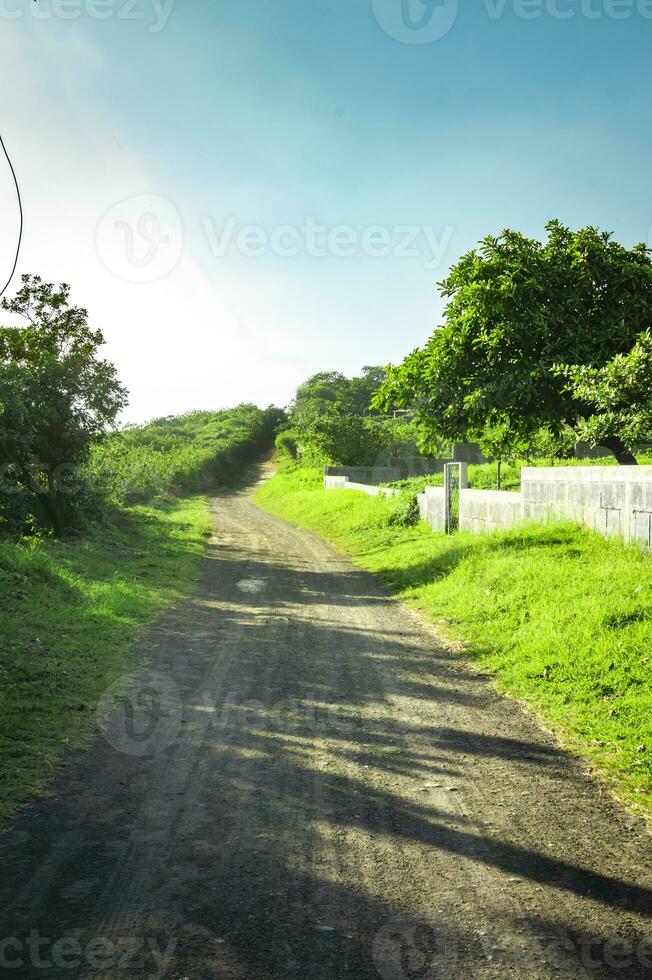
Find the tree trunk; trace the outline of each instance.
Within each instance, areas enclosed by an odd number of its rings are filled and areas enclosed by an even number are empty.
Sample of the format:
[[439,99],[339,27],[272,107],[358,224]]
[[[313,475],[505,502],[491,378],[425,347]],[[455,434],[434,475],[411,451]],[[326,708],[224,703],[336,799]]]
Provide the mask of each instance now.
[[497,489],[500,490],[501,488],[501,467],[502,461],[498,459],[497,464],[497,479],[496,481],[497,485]]
[[47,493],[43,493],[38,495],[42,510],[46,518],[50,525],[55,537],[60,538],[64,535],[65,527],[54,491]]
[[633,453],[627,448],[619,437],[615,436],[611,436],[601,440],[600,445],[612,451],[617,460],[620,465],[638,465],[637,460]]

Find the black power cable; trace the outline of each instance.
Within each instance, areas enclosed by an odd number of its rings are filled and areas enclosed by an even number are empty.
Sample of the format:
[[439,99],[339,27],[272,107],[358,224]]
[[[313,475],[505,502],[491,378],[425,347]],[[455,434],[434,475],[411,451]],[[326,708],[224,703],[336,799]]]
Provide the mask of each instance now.
[[13,267],[9,277],[4,286],[0,292],[0,297],[3,295],[10,283],[16,270],[22,238],[23,228],[23,211],[20,190],[15,171],[11,160],[8,153],[1,134],[0,135],[0,144],[9,165],[13,178],[16,190],[20,216],[20,222],[18,239]]

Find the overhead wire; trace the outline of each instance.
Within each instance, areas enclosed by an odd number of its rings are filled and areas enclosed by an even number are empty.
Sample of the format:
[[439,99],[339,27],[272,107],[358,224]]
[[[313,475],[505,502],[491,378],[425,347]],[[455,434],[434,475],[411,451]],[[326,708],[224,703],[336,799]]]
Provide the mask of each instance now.
[[22,239],[24,218],[20,189],[15,170],[1,134],[0,135],[0,144],[8,163],[13,177],[18,203],[20,219],[18,237],[14,260],[12,269],[8,279],[0,292],[0,298],[8,287],[15,273],[18,261]]

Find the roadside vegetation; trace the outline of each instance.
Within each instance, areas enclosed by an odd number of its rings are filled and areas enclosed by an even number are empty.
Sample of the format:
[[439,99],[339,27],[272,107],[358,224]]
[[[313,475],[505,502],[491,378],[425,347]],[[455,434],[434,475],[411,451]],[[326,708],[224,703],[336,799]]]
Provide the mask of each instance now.
[[652,440],[652,250],[643,244],[628,248],[614,241],[611,234],[590,226],[574,231],[554,219],[546,225],[547,239],[541,242],[509,229],[496,236],[488,236],[458,261],[439,285],[445,304],[442,320],[428,340],[397,365],[363,367],[362,375],[348,378],[337,372],[319,372],[299,387],[288,414],[288,426],[277,438],[278,451],[305,464],[381,466],[403,464],[404,473],[419,473],[419,457],[450,458],[453,443],[476,442],[493,467],[472,467],[469,479],[471,487],[516,489],[521,466],[575,461],[577,444],[604,447],[621,466],[646,461]]
[[257,492],[256,501],[266,510],[325,537],[366,569],[379,575],[401,599],[420,610],[436,624],[444,637],[462,642],[464,653],[494,675],[500,690],[523,701],[557,732],[571,750],[591,760],[611,787],[624,800],[652,816],[652,556],[573,525],[530,527],[487,535],[462,533],[446,537],[415,518],[403,499],[372,498],[355,491],[322,489],[323,471],[287,463]]
[[417,432],[410,419],[372,407],[371,402],[374,394],[387,379],[386,369],[376,366],[365,366],[361,375],[348,378],[339,372],[327,371],[315,374],[299,387],[288,412],[287,425],[276,438],[276,447],[284,455],[307,464],[336,465],[378,465],[394,458],[418,457]]
[[101,358],[102,334],[88,326],[86,310],[70,305],[68,286],[54,287],[33,276],[24,276],[21,290],[2,308],[20,319],[18,325],[0,328],[0,821],[23,800],[44,788],[65,748],[77,746],[97,727],[96,703],[114,678],[137,667],[132,656],[138,630],[166,607],[192,591],[211,522],[204,494],[235,479],[246,464],[271,446],[283,413],[250,405],[214,412],[195,412],[156,420],[147,425],[116,429],[115,420],[128,401],[113,365]]
[[95,707],[108,685],[120,675],[136,667],[132,653],[138,631],[166,607],[193,590],[196,566],[204,552],[210,521],[205,499],[199,497],[123,509],[118,518],[82,537],[0,540],[0,821],[7,817],[20,801],[40,792],[50,780],[64,749],[79,746],[98,726]]

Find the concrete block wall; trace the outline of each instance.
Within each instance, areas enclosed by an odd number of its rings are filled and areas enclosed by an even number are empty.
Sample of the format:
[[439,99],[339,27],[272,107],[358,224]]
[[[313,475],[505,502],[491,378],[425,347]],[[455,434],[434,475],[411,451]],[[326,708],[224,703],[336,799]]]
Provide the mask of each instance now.
[[[570,521],[582,524],[607,537],[617,537],[652,549],[652,466],[643,465],[629,467],[617,466],[529,467],[522,469],[521,492],[461,489],[459,500],[459,529],[479,532],[511,527],[523,522],[544,523]],[[445,531],[445,499],[443,487],[427,487],[417,497],[421,517],[436,531]],[[398,491],[350,481],[347,477],[326,474],[324,478],[324,487],[356,489],[373,496],[381,493],[391,495]]]
[[422,457],[407,457],[386,460],[382,463],[365,466],[327,466],[324,471],[326,476],[346,476],[353,482],[372,484],[389,483],[414,476],[425,476],[443,472],[445,464],[453,460]]
[[426,487],[422,494],[417,495],[417,499],[421,518],[432,526],[435,531],[445,531],[445,496],[443,487]]
[[628,541],[637,542],[648,548],[652,546],[652,466],[580,466],[572,467],[523,468],[521,486],[524,519],[540,523],[563,520],[578,521],[608,537],[616,536]]
[[325,478],[336,477],[343,477],[352,482],[363,484],[391,483],[404,478],[399,466],[379,465],[380,466],[359,466],[325,467]]
[[459,529],[480,532],[509,528],[521,522],[523,518],[522,503],[522,495],[516,492],[492,490],[461,489],[459,499]]
[[380,495],[391,496],[395,495],[398,491],[392,488],[380,487],[368,484],[352,482],[347,476],[336,476],[325,474],[324,479],[324,487],[327,489],[341,489],[356,490],[364,493],[370,496],[376,496]]
[[479,445],[473,442],[467,443],[458,442],[453,444],[452,453],[452,461],[459,462],[465,462],[469,464],[481,464],[491,462],[490,458],[483,455]]

